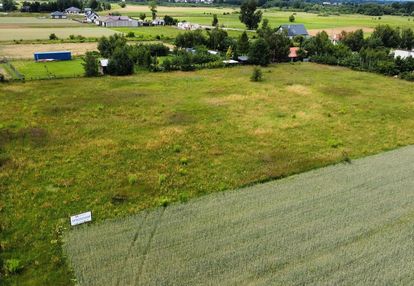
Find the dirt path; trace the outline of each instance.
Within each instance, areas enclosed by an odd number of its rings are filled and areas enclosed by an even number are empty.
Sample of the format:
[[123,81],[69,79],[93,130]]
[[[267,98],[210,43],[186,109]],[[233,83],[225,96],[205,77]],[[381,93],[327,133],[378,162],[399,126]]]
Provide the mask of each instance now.
[[215,194],[192,200],[184,204],[174,204],[164,209],[160,208],[123,219],[77,228],[68,234],[66,249],[80,285],[130,285],[327,285],[370,285],[374,280],[376,285],[410,285],[414,278],[414,250],[412,246],[414,215],[414,145],[401,149],[327,167],[283,179],[238,190]]

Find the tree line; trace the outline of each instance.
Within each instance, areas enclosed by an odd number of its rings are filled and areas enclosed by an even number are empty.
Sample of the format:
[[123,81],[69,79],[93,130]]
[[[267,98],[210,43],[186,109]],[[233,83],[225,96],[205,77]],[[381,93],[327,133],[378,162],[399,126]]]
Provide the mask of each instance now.
[[312,61],[325,64],[345,66],[353,69],[374,72],[392,76],[397,76],[409,80],[414,80],[414,59],[410,57],[403,59],[399,57],[395,58],[392,50],[398,48],[410,50],[414,47],[414,34],[413,30],[407,28],[405,29],[393,28],[387,25],[381,25],[376,27],[370,37],[365,38],[362,30],[358,30],[353,32],[342,32],[339,38],[338,44],[334,45],[326,32],[320,32],[316,36],[304,41],[301,47]]

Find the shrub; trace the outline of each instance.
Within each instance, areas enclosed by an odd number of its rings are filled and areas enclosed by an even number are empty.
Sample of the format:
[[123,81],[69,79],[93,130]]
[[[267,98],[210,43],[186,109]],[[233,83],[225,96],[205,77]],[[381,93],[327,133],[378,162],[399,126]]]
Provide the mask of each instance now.
[[158,202],[159,206],[166,207],[171,203],[171,200],[169,198],[165,197],[161,197]]
[[4,267],[4,269],[5,273],[9,275],[18,273],[19,272],[23,269],[23,267],[19,259],[9,259],[7,260],[6,260],[3,267]]
[[256,82],[262,81],[262,72],[260,68],[256,67],[255,67],[251,76],[251,81]]
[[131,185],[135,185],[138,181],[138,176],[134,174],[129,174],[128,177],[128,183]]
[[108,73],[112,75],[130,75],[134,73],[134,63],[130,55],[129,50],[127,46],[118,46],[120,47],[116,47],[114,52],[110,58],[109,60],[108,67]]
[[1,73],[0,74],[0,84],[2,82],[6,82],[6,80],[5,76]]
[[119,5],[121,8],[125,8],[126,7],[126,3],[124,2],[120,2]]
[[49,39],[52,40],[57,40],[58,38],[56,34],[55,33],[51,33],[49,36]]
[[96,56],[93,52],[87,52],[85,55],[83,65],[85,73],[85,76],[90,77],[94,77],[99,75],[99,67],[98,60]]
[[131,31],[127,33],[126,37],[130,38],[134,38],[135,37],[135,33]]

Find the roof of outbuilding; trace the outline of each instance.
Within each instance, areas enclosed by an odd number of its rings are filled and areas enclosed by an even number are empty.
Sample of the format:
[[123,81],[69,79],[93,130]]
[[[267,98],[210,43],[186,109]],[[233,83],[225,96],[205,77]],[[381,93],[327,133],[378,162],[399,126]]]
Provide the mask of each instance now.
[[64,11],[70,12],[72,11],[75,12],[79,12],[82,10],[76,7],[72,7],[74,6],[68,8]]
[[66,15],[66,13],[58,11],[54,11],[56,12],[52,12],[51,15],[52,16],[62,16]]
[[288,36],[304,35],[304,36],[309,35],[304,25],[302,24],[286,24],[280,26],[279,29],[286,31]]

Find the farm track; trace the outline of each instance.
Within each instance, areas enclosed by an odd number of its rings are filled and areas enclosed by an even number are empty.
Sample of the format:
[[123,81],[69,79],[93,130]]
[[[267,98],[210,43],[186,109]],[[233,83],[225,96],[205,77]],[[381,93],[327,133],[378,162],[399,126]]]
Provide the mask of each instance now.
[[135,216],[76,229],[68,234],[65,247],[80,285],[308,285],[407,285],[414,277],[413,273],[414,267],[412,242],[414,218],[414,145],[400,149],[303,173],[280,180],[232,191],[205,196],[183,204],[175,204],[168,207],[140,213]]

